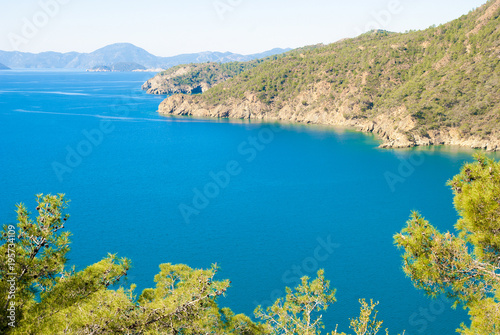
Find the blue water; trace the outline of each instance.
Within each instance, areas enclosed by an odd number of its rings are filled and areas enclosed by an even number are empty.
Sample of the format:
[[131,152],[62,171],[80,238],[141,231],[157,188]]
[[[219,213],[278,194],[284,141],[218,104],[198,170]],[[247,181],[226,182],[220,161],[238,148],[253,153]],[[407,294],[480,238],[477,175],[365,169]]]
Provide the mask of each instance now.
[[[378,143],[374,137],[352,131],[313,126],[284,125],[280,128],[271,125],[236,121],[162,117],[155,112],[163,97],[146,95],[139,88],[151,75],[142,73],[107,73],[23,71],[2,71],[0,75],[0,217],[2,223],[15,222],[14,203],[24,202],[33,209],[36,193],[65,193],[71,200],[68,228],[73,234],[70,262],[80,269],[101,259],[109,252],[132,259],[133,268],[124,284],[138,283],[138,291],[154,285],[153,279],[160,263],[184,263],[197,268],[217,263],[221,268],[219,278],[230,278],[232,286],[220,304],[251,315],[257,304],[266,304],[282,294],[285,286],[293,286],[301,275],[313,276],[320,267],[337,290],[337,302],[323,315],[329,332],[339,323],[339,330],[348,331],[348,318],[359,315],[358,298],[380,300],[379,315],[393,334],[406,328],[406,334],[450,334],[467,318],[465,312],[451,310],[449,302],[430,300],[414,288],[401,269],[400,252],[393,245],[392,235],[403,228],[411,210],[417,209],[442,230],[451,230],[456,219],[451,192],[445,184],[470,157],[471,152],[448,149],[394,151],[377,149]],[[212,179],[219,174],[219,187]]]

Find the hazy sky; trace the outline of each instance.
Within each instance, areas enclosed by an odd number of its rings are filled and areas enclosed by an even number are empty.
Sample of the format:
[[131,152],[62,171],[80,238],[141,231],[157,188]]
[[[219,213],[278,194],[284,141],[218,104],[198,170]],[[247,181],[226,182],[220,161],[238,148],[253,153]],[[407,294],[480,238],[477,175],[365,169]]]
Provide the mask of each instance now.
[[0,0],[2,2],[0,16],[0,50],[16,50],[30,52],[55,51],[66,52],[71,51],[90,52],[109,44],[120,42],[132,43],[158,56],[167,56],[204,51],[228,51],[245,54],[255,53],[278,47],[297,47],[319,43],[330,43],[346,37],[353,37],[362,32],[376,28],[400,32],[412,29],[422,29],[434,24],[441,24],[456,18],[483,4],[486,0],[310,0],[141,0]]

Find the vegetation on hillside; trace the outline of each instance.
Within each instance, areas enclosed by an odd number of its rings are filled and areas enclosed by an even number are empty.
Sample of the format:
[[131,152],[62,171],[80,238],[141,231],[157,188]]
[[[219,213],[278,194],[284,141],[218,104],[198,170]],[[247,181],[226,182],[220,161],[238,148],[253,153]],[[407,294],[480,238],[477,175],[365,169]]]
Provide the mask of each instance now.
[[[197,64],[189,64],[189,70],[185,73],[181,75],[175,76],[170,79],[174,85],[181,85],[198,86],[202,83],[206,83],[211,86],[224,81],[258,65],[262,61],[256,60],[255,61],[245,62],[241,62],[219,63],[213,62]],[[175,73],[180,69],[186,67],[186,65],[180,65],[162,72],[158,75],[168,77]]]
[[459,332],[465,335],[482,334],[498,334],[500,330],[500,163],[479,155],[474,163],[465,164],[460,173],[449,182],[455,196],[454,201],[457,210],[461,217],[456,224],[457,234],[441,233],[418,213],[413,213],[404,230],[395,236],[395,243],[404,250],[404,271],[412,280],[415,286],[433,297],[443,294],[455,301],[455,305],[462,304],[468,309],[471,320],[471,326],[462,325]]
[[410,115],[416,124],[408,135],[426,136],[429,130],[457,128],[463,136],[474,134],[484,139],[500,131],[500,0],[492,0],[480,8],[449,23],[419,31],[412,31],[404,34],[376,31],[325,46],[293,51],[279,57],[269,59],[198,96],[191,97],[193,102],[209,106],[229,104],[233,101],[242,101],[250,94],[269,106],[269,111],[277,113],[284,106],[300,106],[300,112],[313,111],[335,113],[341,110],[347,119],[372,119],[381,114],[396,110],[402,110],[401,118]]
[[142,88],[152,94],[167,94],[184,93],[191,94],[200,93],[241,73],[258,65],[260,60],[245,62],[237,62],[223,63],[211,62],[196,64],[197,63],[176,66],[159,73],[144,84]]
[[208,89],[229,79],[237,76],[244,72],[252,69],[267,61],[272,61],[281,58],[283,54],[279,54],[246,62],[232,62],[224,63],[218,62],[196,63],[179,65],[168,69],[159,73],[153,78],[143,85],[143,89],[148,89],[150,93],[158,94],[159,91],[162,94],[168,94],[180,92],[193,93],[200,93],[195,88],[202,87]]

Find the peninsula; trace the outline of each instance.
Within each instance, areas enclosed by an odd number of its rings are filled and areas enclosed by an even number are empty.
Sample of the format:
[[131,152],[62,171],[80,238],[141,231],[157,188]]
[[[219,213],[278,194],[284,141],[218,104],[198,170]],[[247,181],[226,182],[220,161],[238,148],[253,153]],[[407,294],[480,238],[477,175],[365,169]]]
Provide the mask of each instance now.
[[[159,113],[171,115],[190,115],[202,117],[235,118],[299,122],[330,125],[352,126],[362,131],[375,133],[383,140],[382,147],[409,147],[421,145],[456,145],[495,151],[500,150],[500,0],[492,0],[472,12],[446,24],[424,30],[404,33],[392,33],[385,31],[373,31],[352,39],[347,39],[328,45],[319,45],[295,50],[270,58],[229,78],[225,78],[212,88],[203,89],[202,71],[185,67],[177,69],[183,78],[189,78],[191,88],[200,86],[205,93],[196,95],[176,94],[164,100],[159,107]],[[175,88],[182,86],[175,82],[177,76],[166,77],[163,87],[169,87],[167,93],[177,93]],[[178,89],[183,93],[190,93],[189,90]]]

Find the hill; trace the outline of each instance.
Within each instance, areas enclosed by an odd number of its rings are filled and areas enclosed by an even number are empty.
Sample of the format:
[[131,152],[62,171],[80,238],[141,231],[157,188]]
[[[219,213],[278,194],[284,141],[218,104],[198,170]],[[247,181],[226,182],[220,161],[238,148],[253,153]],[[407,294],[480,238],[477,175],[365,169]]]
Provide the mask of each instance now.
[[10,68],[6,66],[5,65],[0,63],[0,70],[9,70]]
[[143,49],[128,43],[119,43],[106,46],[90,53],[82,53],[72,52],[68,53],[46,52],[37,54],[12,51],[0,51],[0,62],[5,64],[10,67],[19,68],[65,68],[88,69],[105,64],[128,63],[136,63],[141,64],[147,68],[162,68],[166,69],[180,64],[191,63],[214,62],[249,61],[254,59],[266,57],[270,54],[281,53],[290,49],[275,49],[262,53],[250,55],[241,55],[228,52],[224,53],[218,52],[205,52],[189,54],[185,54],[169,57],[159,57],[152,54]]
[[[265,61],[268,61],[284,54],[280,49],[274,49],[261,54],[256,54],[257,59],[246,62],[237,62],[221,63],[213,62],[194,64],[196,63],[179,65],[159,73],[154,77],[148,80],[141,88],[146,91],[150,94],[175,94],[179,93],[186,94],[201,93],[206,91],[216,85],[236,76],[245,71],[253,68]],[[299,50],[310,50],[319,46],[310,46]]]
[[190,94],[201,93],[206,91],[212,87],[258,65],[262,60],[254,60],[256,61],[243,62],[217,63],[213,62],[197,64],[179,65],[159,73],[154,77],[146,82],[141,88],[146,91],[150,94],[174,94],[179,93]]
[[325,46],[293,51],[266,61],[216,86],[200,95],[175,95],[166,99],[159,107],[159,112],[167,114],[262,119],[353,126],[361,130],[378,134],[384,140],[383,147],[408,147],[418,145],[449,144],[500,151],[500,24],[500,0],[495,0],[447,24],[405,34],[376,31]]

